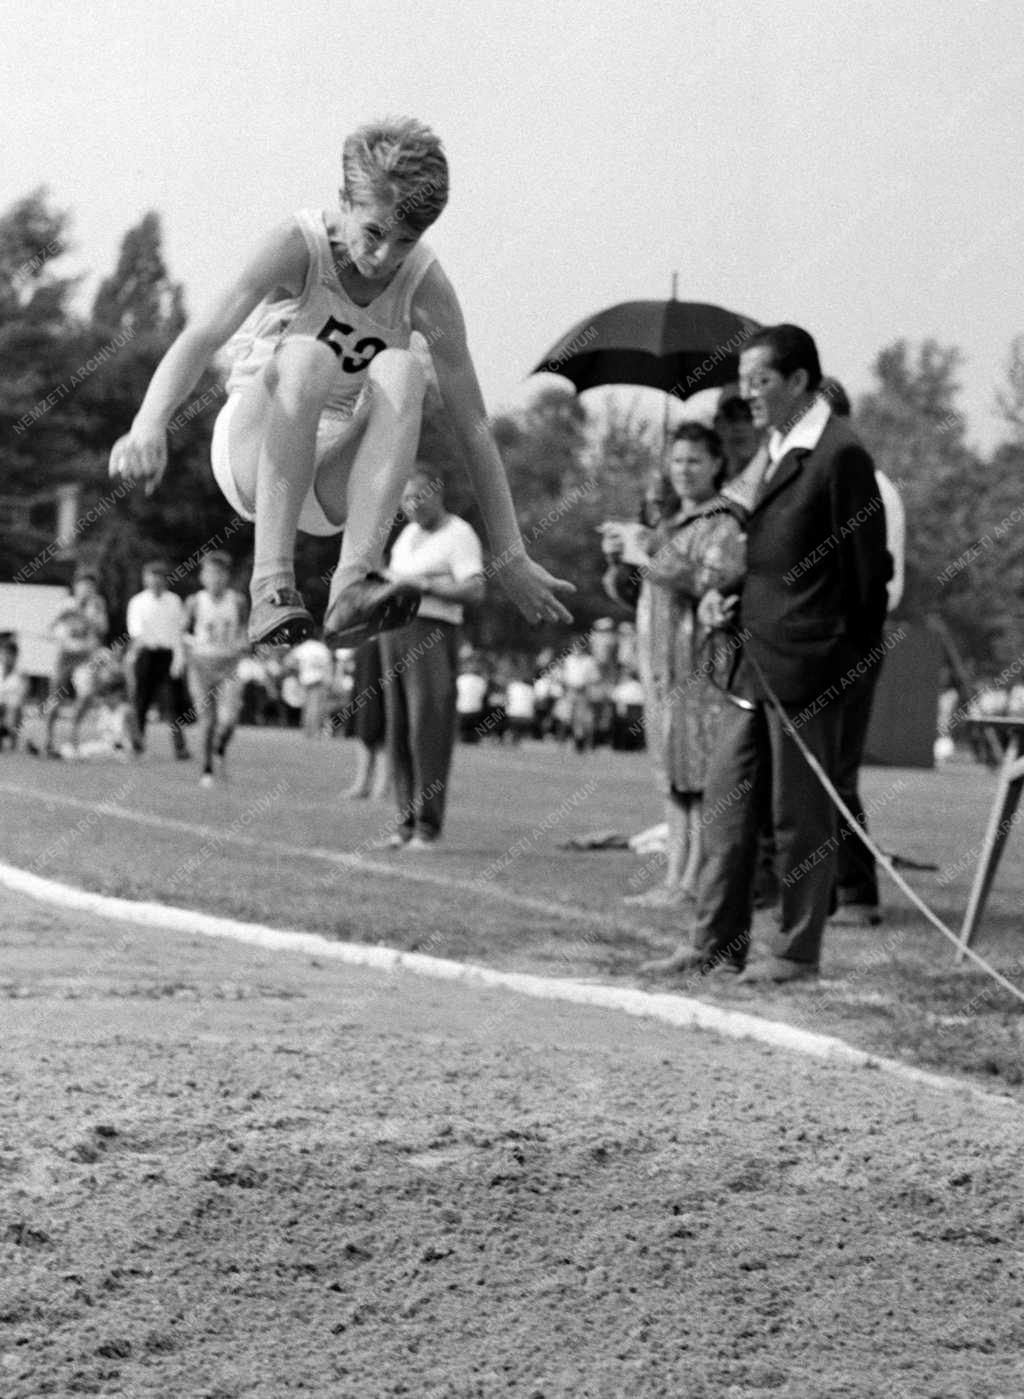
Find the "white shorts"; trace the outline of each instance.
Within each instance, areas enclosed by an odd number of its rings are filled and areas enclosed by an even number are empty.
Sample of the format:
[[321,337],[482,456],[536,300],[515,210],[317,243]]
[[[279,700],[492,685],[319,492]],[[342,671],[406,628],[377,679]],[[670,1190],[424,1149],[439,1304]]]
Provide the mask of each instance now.
[[[231,466],[229,448],[229,427],[240,397],[240,393],[231,393],[215,422],[211,444],[211,464],[214,477],[225,499],[240,518],[251,522],[255,519],[253,506],[244,501]],[[327,409],[322,412],[318,425],[316,445],[316,459],[318,466],[325,456],[363,428],[369,401],[369,395],[361,395],[352,414],[346,415]],[[331,536],[342,532],[344,524],[335,524],[328,519],[316,495],[314,484],[302,504],[298,525],[299,531],[316,536]]]

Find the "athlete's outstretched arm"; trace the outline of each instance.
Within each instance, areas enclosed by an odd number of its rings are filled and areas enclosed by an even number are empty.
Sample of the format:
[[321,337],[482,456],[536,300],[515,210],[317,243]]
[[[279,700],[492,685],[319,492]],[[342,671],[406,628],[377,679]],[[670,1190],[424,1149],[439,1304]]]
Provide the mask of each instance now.
[[190,322],[172,344],[157,367],[130,431],[116,442],[110,455],[110,475],[147,481],[147,494],[154,490],[165,471],[167,456],[166,432],[172,413],[193,388],[217,351],[241,325],[261,300],[274,294],[298,295],[304,283],[309,255],[301,230],[293,219],[267,236],[235,281],[215,298],[207,309]]
[[465,323],[455,292],[441,268],[435,264],[427,271],[415,298],[412,326],[428,339],[440,391],[466,459],[494,556],[491,566],[508,594],[529,621],[571,620],[571,614],[555,594],[575,591],[573,584],[552,575],[529,557],[520,531],[504,468],[496,446],[466,339]]

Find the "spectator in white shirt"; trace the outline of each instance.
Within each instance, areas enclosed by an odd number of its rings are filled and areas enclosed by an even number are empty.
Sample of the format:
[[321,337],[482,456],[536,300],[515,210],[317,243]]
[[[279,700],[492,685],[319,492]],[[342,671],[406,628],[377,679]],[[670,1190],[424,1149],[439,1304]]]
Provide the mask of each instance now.
[[480,741],[479,727],[485,718],[486,699],[489,686],[488,678],[479,660],[474,657],[466,661],[456,680],[456,705],[460,736],[463,741],[473,743]]
[[134,718],[133,747],[136,753],[144,752],[146,723],[150,707],[165,694],[175,757],[187,761],[189,754],[182,730],[188,705],[183,682],[185,610],[181,597],[167,590],[167,566],[162,560],[153,560],[142,569],[143,590],[130,599],[127,610],[127,629],[130,640],[130,669]]
[[506,702],[505,706],[512,743],[516,745],[525,737],[533,736],[536,716],[536,703],[533,685],[527,681],[521,673],[517,673],[508,683],[506,693]]
[[464,604],[481,601],[484,591],[482,550],[479,538],[467,522],[445,511],[442,482],[428,472],[416,471],[403,491],[402,508],[409,522],[394,544],[388,572],[392,579],[412,582],[423,593],[416,619],[401,629],[381,634],[380,643],[386,688],[387,740],[398,809],[398,825],[386,843],[396,848],[429,849],[441,835],[455,732],[459,636]]
[[303,727],[306,738],[317,739],[323,736],[328,687],[333,674],[334,658],[328,646],[321,640],[310,637],[295,647],[289,654],[287,665],[289,669],[294,670],[304,693],[303,706]]

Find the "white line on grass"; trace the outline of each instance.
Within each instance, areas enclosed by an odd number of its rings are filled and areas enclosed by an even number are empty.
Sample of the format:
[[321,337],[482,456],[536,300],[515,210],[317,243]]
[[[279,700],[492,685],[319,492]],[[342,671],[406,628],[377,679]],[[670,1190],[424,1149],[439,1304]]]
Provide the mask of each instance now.
[[330,940],[320,934],[273,928],[153,902],[137,902],[85,891],[0,863],[0,884],[47,904],[133,924],[148,931],[159,929],[230,939],[272,950],[296,952],[387,972],[404,971],[431,978],[511,991],[537,999],[573,1003],[648,1018],[679,1027],[711,1031],[730,1038],[753,1040],[822,1060],[860,1068],[880,1070],[914,1084],[963,1095],[1001,1106],[1020,1107],[1013,1099],[989,1093],[973,1085],[862,1051],[837,1038],[674,994],[657,993],[532,974],[505,972],[476,965],[378,946]]
[[[203,839],[300,858],[323,862],[361,874],[380,876],[464,892],[563,921],[620,932],[626,929],[632,934],[658,939],[657,932],[624,915],[614,916],[515,893],[489,881],[463,879],[425,868],[418,857],[395,851],[394,862],[374,860],[357,851],[348,852],[267,840],[237,832],[105,802],[91,802],[68,795],[33,789],[10,783],[0,783],[0,792],[88,811],[141,825],[185,833]],[[416,858],[416,865],[397,863]],[[428,852],[421,859],[433,859]]]

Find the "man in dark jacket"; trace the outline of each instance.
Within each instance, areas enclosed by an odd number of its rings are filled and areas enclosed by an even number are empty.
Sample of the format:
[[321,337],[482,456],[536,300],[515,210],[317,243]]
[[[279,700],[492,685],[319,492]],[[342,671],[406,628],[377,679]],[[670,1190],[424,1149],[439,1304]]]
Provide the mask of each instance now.
[[737,606],[710,594],[701,605],[709,622],[735,611],[744,645],[705,791],[706,855],[700,878],[692,941],[661,965],[666,971],[695,968],[725,976],[744,970],[748,953],[758,828],[768,809],[774,827],[781,894],[781,921],[764,964],[743,971],[743,981],[784,983],[817,977],[837,845],[835,812],[830,800],[769,699],[770,689],[809,751],[831,775],[837,750],[841,695],[869,665],[884,616],[891,563],[886,547],[884,514],[871,458],[847,422],[835,417],[820,394],[821,368],[813,337],[796,326],[781,325],[760,332],[747,341],[739,359],[741,391],[750,404],[755,425],[768,430],[762,478],[753,495],[748,528],[748,571]]

